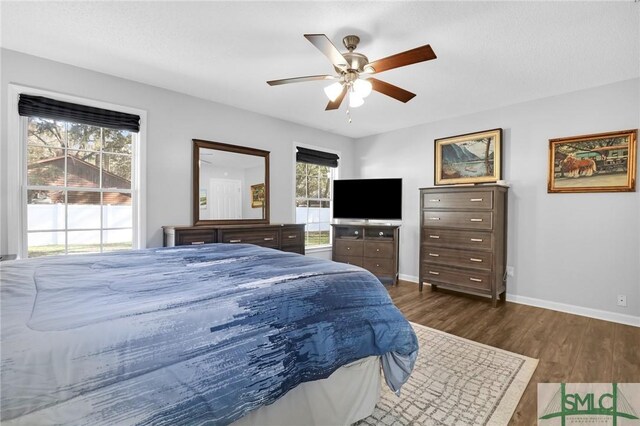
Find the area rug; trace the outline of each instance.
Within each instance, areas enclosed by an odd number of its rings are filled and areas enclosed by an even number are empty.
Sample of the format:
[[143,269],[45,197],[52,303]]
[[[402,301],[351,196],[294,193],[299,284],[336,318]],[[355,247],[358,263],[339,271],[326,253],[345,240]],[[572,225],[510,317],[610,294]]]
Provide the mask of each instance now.
[[414,370],[409,380],[403,387],[399,398],[383,383],[380,399],[372,415],[358,422],[358,426],[377,425],[507,425],[537,365],[538,360],[489,346],[416,324],[411,323],[418,337],[420,349]]

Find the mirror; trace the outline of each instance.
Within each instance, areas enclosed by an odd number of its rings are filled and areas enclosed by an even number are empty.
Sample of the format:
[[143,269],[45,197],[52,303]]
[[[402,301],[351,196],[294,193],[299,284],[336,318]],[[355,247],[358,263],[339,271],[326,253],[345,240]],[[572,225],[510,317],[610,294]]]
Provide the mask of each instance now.
[[269,152],[252,148],[194,139],[193,160],[193,205],[194,225],[221,224],[242,224],[269,223]]

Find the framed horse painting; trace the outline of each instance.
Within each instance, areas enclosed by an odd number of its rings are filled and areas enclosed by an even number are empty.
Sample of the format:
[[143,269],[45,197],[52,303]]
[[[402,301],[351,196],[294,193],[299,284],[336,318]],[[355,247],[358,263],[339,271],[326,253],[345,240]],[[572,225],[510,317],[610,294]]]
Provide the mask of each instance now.
[[635,192],[636,176],[636,151],[637,129],[621,131],[553,139],[549,139],[549,162],[548,193],[587,192]]

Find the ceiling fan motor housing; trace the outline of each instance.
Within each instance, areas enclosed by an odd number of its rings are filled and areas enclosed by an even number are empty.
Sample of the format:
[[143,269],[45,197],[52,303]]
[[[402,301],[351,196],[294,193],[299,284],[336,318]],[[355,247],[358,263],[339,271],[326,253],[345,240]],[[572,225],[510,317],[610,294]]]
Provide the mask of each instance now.
[[[369,63],[368,59],[365,55],[358,53],[352,51],[343,53],[343,55],[349,65],[348,69],[353,71],[362,72],[365,65]],[[341,72],[340,68],[336,68],[336,72]]]

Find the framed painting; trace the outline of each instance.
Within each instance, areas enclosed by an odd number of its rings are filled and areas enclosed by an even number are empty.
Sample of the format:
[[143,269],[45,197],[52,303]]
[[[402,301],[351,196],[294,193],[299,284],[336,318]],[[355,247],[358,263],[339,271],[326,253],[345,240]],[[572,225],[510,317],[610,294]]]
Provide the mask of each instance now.
[[251,197],[251,208],[259,208],[264,206],[265,192],[265,183],[260,183],[262,184],[250,185]]
[[548,193],[603,192],[635,192],[636,176],[636,157],[637,129],[614,132],[550,139],[549,144]]
[[469,184],[495,182],[501,179],[501,154],[502,128],[444,138],[435,140],[435,185],[464,184]]
[[208,204],[207,191],[206,189],[200,189],[199,192],[199,203],[200,209],[207,209]]

